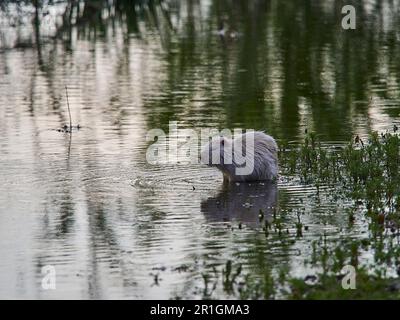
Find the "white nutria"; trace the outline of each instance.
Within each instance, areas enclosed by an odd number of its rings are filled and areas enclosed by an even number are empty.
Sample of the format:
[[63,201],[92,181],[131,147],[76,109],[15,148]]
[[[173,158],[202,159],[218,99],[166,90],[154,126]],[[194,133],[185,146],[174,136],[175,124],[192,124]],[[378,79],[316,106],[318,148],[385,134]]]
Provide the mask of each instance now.
[[249,181],[253,181],[276,180],[278,173],[278,158],[277,154],[278,148],[276,141],[270,136],[260,131],[253,131],[241,135],[233,139],[221,136],[214,137],[202,148],[201,155],[201,162],[210,166],[214,166],[221,170],[224,176],[224,180],[240,182]]

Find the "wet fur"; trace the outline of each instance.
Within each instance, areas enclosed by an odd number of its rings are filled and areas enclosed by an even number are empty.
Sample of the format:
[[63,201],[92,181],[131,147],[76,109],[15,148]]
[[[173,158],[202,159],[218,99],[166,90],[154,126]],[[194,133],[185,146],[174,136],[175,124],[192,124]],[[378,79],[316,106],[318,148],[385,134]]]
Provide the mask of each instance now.
[[[277,155],[278,147],[274,139],[270,136],[260,131],[256,131],[243,134],[234,139],[219,136],[214,138],[202,148],[201,159],[202,163],[217,167],[223,174],[225,180],[238,182],[253,181],[271,181],[276,180],[278,173],[278,157]],[[235,156],[232,156],[232,149],[234,153],[240,153],[239,155],[245,157],[247,165],[254,161],[253,170],[250,174],[244,175],[237,174],[236,168],[243,166],[235,162]],[[246,150],[246,142],[254,133],[254,154],[250,150]],[[214,164],[208,159],[207,155],[212,159],[212,152],[217,153],[219,148],[219,164]],[[232,163],[228,163],[225,159],[232,159]],[[241,154],[238,150],[240,150],[240,141],[242,149]]]

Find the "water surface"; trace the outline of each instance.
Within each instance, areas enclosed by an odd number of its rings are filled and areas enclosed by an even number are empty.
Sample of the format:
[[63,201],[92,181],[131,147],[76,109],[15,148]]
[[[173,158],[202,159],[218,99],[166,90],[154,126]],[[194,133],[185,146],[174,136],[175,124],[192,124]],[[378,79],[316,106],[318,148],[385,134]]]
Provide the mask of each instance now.
[[[63,2],[40,9],[36,21],[34,7],[2,4],[0,19],[0,298],[200,298],[204,296],[202,274],[215,266],[219,271],[229,260],[241,264],[246,271],[261,278],[267,270],[285,269],[290,275],[304,277],[310,272],[303,262],[310,257],[311,241],[325,235],[329,240],[345,236],[363,238],[369,230],[362,218],[350,227],[344,208],[347,203],[336,200],[331,189],[322,187],[318,196],[314,186],[301,184],[296,177],[281,176],[276,187],[268,184],[224,187],[219,171],[199,165],[147,164],[145,156],[149,143],[145,138],[149,130],[159,128],[168,132],[169,121],[177,121],[179,127],[199,131],[203,128],[236,128],[264,130],[283,142],[297,143],[302,140],[305,130],[314,131],[326,146],[341,146],[357,134],[364,136],[373,130],[384,131],[399,123],[400,99],[399,90],[400,58],[399,2],[393,1],[356,1],[357,29],[345,31],[341,27],[341,1],[188,1],[136,2],[115,0],[106,5],[91,1]],[[288,233],[284,242],[275,233],[266,238],[259,220],[259,208],[271,219],[275,211],[283,220]],[[42,290],[42,269],[45,265],[55,266],[57,275],[56,290]],[[58,131],[69,122],[65,92],[67,84],[73,123],[82,127],[71,134]],[[299,216],[308,229],[299,238],[294,228]],[[228,293],[218,288],[212,297],[231,298]]]

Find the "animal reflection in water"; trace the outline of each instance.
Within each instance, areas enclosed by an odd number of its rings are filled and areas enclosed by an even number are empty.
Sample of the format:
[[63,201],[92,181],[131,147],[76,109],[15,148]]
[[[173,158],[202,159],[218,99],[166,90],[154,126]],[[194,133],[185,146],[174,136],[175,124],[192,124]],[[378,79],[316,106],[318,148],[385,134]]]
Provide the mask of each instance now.
[[[252,227],[260,226],[262,220],[272,222],[273,213],[277,206],[277,199],[278,193],[276,183],[271,182],[237,183],[232,182],[224,184],[222,189],[217,196],[209,198],[201,203],[201,210],[206,218],[210,222],[222,222],[235,221],[240,222]],[[260,212],[263,217],[263,219],[260,219]]]

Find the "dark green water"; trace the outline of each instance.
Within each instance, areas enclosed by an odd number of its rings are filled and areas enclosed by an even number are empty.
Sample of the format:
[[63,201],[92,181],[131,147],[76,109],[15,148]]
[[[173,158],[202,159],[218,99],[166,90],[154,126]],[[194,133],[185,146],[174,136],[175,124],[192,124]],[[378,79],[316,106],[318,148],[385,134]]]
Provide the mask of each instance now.
[[[137,2],[114,0],[107,6],[94,1],[62,2],[41,8],[35,21],[35,9],[29,5],[0,4],[0,298],[200,298],[204,295],[202,274],[215,266],[219,271],[228,260],[242,264],[245,271],[257,277],[284,269],[289,275],[303,277],[312,271],[302,263],[310,257],[311,241],[325,234],[328,240],[346,236],[361,238],[368,234],[366,221],[359,219],[350,228],[344,210],[347,205],[332,198],[333,191],[322,188],[318,197],[314,186],[300,184],[296,178],[281,176],[277,188],[254,186],[223,190],[221,174],[213,169],[197,165],[151,165],[146,162],[146,133],[155,127],[167,131],[169,121],[177,121],[179,127],[199,131],[203,128],[236,128],[264,130],[275,137],[279,143],[301,141],[305,130],[314,131],[327,146],[343,145],[356,134],[363,136],[372,131],[384,131],[399,123],[400,99],[400,4],[396,1],[356,1],[357,25],[356,30],[342,30],[342,1],[195,1]],[[258,220],[259,208],[276,207],[289,233],[283,243],[275,234],[265,237]],[[43,290],[41,267],[53,265],[57,273],[57,290]],[[69,122],[64,85],[68,88],[73,123],[83,127],[71,135],[56,130]],[[300,238],[296,236],[295,225],[299,217],[308,228]],[[231,298],[228,293],[218,288],[213,294],[213,298]]]

